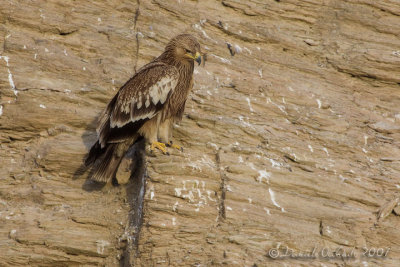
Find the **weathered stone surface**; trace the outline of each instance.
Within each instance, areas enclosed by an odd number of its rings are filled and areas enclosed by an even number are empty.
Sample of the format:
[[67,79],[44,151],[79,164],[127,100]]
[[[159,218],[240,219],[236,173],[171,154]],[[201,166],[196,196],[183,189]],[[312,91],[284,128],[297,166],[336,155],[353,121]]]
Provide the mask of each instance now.
[[371,125],[371,128],[377,131],[378,132],[385,133],[389,134],[398,133],[400,132],[400,124],[397,124],[391,123],[387,121],[380,121]]
[[[400,7],[397,1],[348,0],[344,1],[242,1],[234,0],[174,1],[148,0],[128,1],[0,1],[0,266],[52,266],[97,265],[116,266],[130,263],[139,266],[219,266],[398,266],[400,255],[399,210],[393,200],[399,198],[400,182],[400,86]],[[185,31],[195,33],[208,57],[205,66],[196,68],[194,89],[188,100],[183,121],[174,130],[175,142],[184,146],[184,152],[172,151],[170,156],[160,155],[146,157],[147,175],[146,191],[141,190],[143,165],[136,163],[133,177],[127,182],[129,161],[119,170],[118,181],[126,185],[100,187],[85,180],[87,173],[82,166],[82,159],[95,138],[96,118],[117,89],[141,66],[159,54],[172,36]],[[295,252],[342,248],[356,251],[356,257],[349,259],[270,259],[268,249],[287,247]],[[383,257],[363,257],[364,248],[391,250]]]

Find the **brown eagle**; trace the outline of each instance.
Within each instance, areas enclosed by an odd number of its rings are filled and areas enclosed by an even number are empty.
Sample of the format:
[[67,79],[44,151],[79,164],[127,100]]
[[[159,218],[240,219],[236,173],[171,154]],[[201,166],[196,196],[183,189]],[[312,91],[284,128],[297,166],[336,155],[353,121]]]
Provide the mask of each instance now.
[[172,123],[181,120],[188,94],[193,86],[194,61],[201,63],[201,53],[200,46],[196,38],[189,34],[182,34],[173,38],[167,45],[163,53],[151,62],[139,69],[135,75],[122,86],[99,117],[97,129],[98,139],[91,149],[85,162],[86,167],[93,165],[94,171],[90,179],[101,182],[106,182],[115,175],[117,169],[122,159],[129,148],[143,136],[151,150],[158,149],[167,154],[166,145],[171,145],[179,149],[179,146],[172,145],[171,134]]

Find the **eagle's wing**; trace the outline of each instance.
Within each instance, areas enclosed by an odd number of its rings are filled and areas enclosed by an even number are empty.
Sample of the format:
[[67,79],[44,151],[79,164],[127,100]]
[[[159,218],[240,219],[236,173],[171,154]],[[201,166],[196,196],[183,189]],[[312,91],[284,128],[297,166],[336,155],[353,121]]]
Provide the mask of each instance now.
[[155,62],[147,65],[138,71],[118,92],[101,115],[99,119],[99,124],[97,130],[101,147],[104,147],[106,143],[117,142],[123,139],[126,135],[133,134],[148,120],[154,117],[162,108],[167,101],[177,85],[179,77],[179,73],[175,67],[159,62]]

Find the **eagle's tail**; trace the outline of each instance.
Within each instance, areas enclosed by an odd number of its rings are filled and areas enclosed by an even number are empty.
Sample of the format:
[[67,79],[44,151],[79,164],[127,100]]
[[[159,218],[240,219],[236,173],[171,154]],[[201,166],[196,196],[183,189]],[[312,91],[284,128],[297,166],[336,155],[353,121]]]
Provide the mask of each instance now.
[[138,140],[137,135],[133,138],[122,142],[116,143],[108,143],[103,149],[97,141],[92,147],[85,162],[86,167],[93,164],[94,171],[89,179],[105,183],[114,176],[122,159],[131,146]]
[[85,166],[87,166],[87,167],[93,164],[99,156],[100,156],[104,153],[106,148],[101,148],[99,141],[96,141],[96,142],[91,148],[85,161]]

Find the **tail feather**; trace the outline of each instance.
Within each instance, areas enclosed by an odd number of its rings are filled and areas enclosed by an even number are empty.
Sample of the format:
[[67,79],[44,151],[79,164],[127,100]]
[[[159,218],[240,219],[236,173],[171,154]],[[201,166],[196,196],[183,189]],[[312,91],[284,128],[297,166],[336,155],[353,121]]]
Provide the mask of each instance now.
[[90,179],[100,182],[108,182],[115,174],[121,161],[126,153],[129,149],[137,140],[139,136],[135,136],[130,139],[123,142],[117,143],[108,143],[105,148],[101,148],[99,142],[96,142],[91,149],[85,163],[88,166],[93,164],[93,172]]
[[113,177],[118,168],[119,164],[122,159],[122,157],[118,157],[115,152],[118,150],[118,146],[121,146],[121,143],[117,143],[115,144],[108,144],[106,151],[100,162],[94,166],[94,171],[90,179],[100,182],[106,182],[111,178]]
[[93,164],[99,156],[100,156],[105,152],[105,148],[102,148],[98,140],[91,148],[85,161],[85,166],[87,166],[87,167]]

